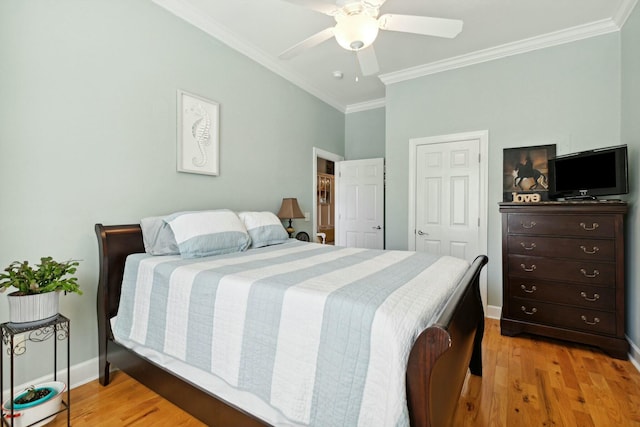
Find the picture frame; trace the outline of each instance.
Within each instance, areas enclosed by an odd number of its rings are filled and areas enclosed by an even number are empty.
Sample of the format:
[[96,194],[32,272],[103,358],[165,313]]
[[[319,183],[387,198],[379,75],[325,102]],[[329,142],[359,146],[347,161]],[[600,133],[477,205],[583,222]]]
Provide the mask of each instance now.
[[548,190],[549,184],[548,160],[556,155],[556,144],[512,148],[505,148],[503,151],[503,202],[514,202],[514,193],[518,195],[537,194],[540,196],[540,200],[549,200],[549,194]]
[[181,90],[177,90],[177,171],[215,176],[219,176],[219,103]]

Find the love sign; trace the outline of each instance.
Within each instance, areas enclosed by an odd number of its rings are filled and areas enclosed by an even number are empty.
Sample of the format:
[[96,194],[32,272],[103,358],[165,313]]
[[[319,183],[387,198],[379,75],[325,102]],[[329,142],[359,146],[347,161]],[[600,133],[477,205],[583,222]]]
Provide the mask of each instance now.
[[541,197],[539,193],[522,194],[516,193],[518,192],[513,192],[512,194],[513,198],[513,202],[518,203],[536,203],[541,201]]

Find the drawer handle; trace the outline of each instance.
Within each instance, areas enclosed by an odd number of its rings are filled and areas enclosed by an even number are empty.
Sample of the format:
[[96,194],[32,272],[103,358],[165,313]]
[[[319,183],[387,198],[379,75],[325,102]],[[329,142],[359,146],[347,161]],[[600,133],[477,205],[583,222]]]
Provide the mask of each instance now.
[[596,230],[599,226],[599,224],[597,223],[593,223],[591,227],[588,227],[585,223],[581,222],[580,225],[583,229],[587,231],[591,231]]
[[586,300],[592,302],[596,301],[600,298],[599,294],[595,293],[594,292],[593,298],[589,298],[585,292],[581,292],[581,297],[582,297]]
[[526,243],[522,242],[520,242],[520,244],[523,248],[525,250],[530,251],[535,249],[536,248],[536,244],[532,242],[530,246],[526,246]]
[[587,254],[596,254],[599,250],[600,249],[596,246],[593,246],[593,248],[591,251],[589,250],[584,246],[580,246],[580,247],[586,255]]
[[521,222],[522,227],[526,229],[533,229],[531,228],[535,227],[536,223],[535,221],[530,221],[529,225],[525,224]]
[[521,284],[521,288],[524,292],[529,293],[533,293],[538,290],[537,289],[535,285],[531,286],[530,290],[529,288],[528,290],[526,286],[527,285]]
[[588,321],[585,315],[582,315],[581,318],[586,324],[591,325],[595,325],[599,323],[600,321],[601,320],[597,317],[594,318],[593,322]]
[[535,307],[530,310],[532,311],[527,311],[526,307],[525,306],[521,306],[521,310],[526,314],[528,315],[532,315],[536,313],[537,311],[537,309]]
[[536,265],[534,264],[529,268],[526,267],[525,264],[520,264],[521,267],[524,271],[529,272],[534,272],[532,271],[536,270]]
[[580,271],[585,277],[590,278],[594,278],[598,276],[599,274],[599,270],[595,269],[593,272],[593,274],[588,274],[585,269],[580,269]]

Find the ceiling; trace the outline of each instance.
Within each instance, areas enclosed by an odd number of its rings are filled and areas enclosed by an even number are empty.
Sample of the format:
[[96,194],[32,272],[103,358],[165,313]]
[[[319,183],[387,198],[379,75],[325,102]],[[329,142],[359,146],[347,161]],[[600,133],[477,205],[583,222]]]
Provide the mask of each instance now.
[[[391,83],[498,58],[612,32],[619,30],[638,0],[387,0],[380,9],[380,14],[390,13],[460,19],[465,22],[462,31],[455,39],[451,39],[382,30],[373,44],[381,71],[377,75],[362,77],[355,53],[341,48],[333,38],[288,60],[279,59],[278,55],[290,47],[324,29],[335,25],[334,18],[284,0],[152,0],[157,4],[244,54],[336,108],[347,113],[384,105],[385,85]],[[336,71],[342,72],[342,79],[333,77]]]

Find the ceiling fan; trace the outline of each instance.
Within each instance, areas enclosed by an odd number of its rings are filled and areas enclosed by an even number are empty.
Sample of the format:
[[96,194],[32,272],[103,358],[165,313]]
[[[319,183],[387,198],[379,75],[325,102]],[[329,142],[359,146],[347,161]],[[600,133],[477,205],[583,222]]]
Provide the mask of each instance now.
[[377,58],[372,44],[376,38],[379,30],[386,30],[449,38],[454,38],[461,32],[463,24],[461,20],[409,15],[387,14],[379,16],[379,9],[386,0],[338,0],[337,4],[326,3],[321,0],[284,0],[334,17],[337,25],[325,29],[300,42],[281,53],[278,58],[289,59],[299,54],[303,51],[318,45],[333,37],[344,49],[356,51],[362,74],[366,76],[376,74],[379,70]]

